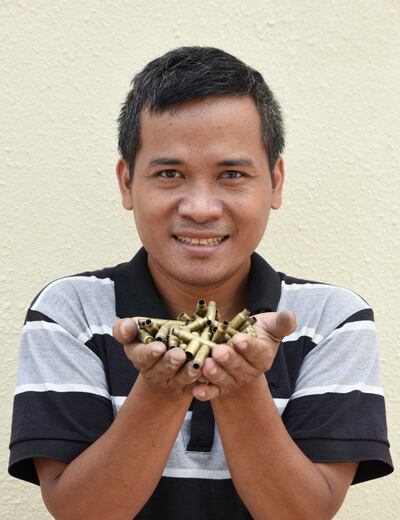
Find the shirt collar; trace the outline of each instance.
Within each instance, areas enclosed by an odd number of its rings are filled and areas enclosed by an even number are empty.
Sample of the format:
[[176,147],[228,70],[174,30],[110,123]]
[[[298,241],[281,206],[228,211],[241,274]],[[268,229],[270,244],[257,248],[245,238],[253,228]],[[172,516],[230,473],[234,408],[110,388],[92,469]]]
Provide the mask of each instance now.
[[281,276],[257,253],[251,254],[251,265],[248,283],[248,300],[247,307],[252,315],[264,312],[276,312],[281,296]]
[[[155,317],[167,319],[173,318],[164,304],[151,276],[147,262],[147,252],[142,247],[130,262],[117,266],[115,276],[116,314],[120,318],[136,316],[147,317]],[[271,311],[276,311],[280,298],[281,290],[280,275],[259,255],[255,252],[251,256],[251,265],[248,283],[249,290],[247,307],[252,314]]]

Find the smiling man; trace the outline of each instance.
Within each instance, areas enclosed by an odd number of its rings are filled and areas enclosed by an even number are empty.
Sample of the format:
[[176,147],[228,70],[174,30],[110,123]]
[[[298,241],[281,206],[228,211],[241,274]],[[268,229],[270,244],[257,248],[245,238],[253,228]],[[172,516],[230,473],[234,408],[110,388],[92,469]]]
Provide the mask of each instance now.
[[279,209],[284,174],[282,157],[277,158],[271,175],[261,131],[260,117],[254,101],[250,96],[214,96],[187,102],[172,114],[170,110],[155,115],[145,108],[141,115],[140,132],[141,145],[135,160],[135,168],[132,177],[127,162],[122,158],[116,166],[124,208],[134,211],[137,230],[148,254],[148,266],[158,289],[174,314],[192,308],[200,294],[212,300],[217,293],[222,314],[228,317],[241,310],[246,303],[246,280],[250,267],[250,257],[263,236],[271,208]]
[[[351,483],[377,478],[392,472],[386,429],[384,400],[378,372],[375,331],[372,311],[362,298],[346,289],[298,279],[277,272],[254,252],[263,236],[271,210],[280,208],[284,178],[282,121],[279,106],[261,75],[234,57],[216,48],[190,47],[174,50],[148,64],[135,78],[120,115],[117,175],[124,208],[133,212],[143,247],[128,264],[60,279],[47,286],[32,303],[23,329],[11,444],[10,474],[41,485],[44,502],[57,519],[263,519],[330,519],[336,514]],[[194,309],[199,298],[217,301],[222,319],[230,320],[246,306],[257,318],[257,338],[236,334],[232,346],[219,344],[198,370],[179,348],[168,349],[157,341],[145,345],[136,340],[138,316],[169,318]]]

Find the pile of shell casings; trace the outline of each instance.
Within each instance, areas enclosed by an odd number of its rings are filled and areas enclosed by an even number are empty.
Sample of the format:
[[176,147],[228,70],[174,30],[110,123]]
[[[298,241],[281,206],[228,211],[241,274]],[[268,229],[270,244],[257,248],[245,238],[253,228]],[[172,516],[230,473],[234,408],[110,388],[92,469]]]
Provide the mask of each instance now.
[[255,326],[256,318],[250,315],[249,311],[245,308],[230,321],[220,321],[216,302],[212,301],[207,302],[201,298],[197,304],[195,313],[190,316],[186,313],[181,313],[176,320],[170,320],[154,318],[143,318],[138,320],[139,327],[137,338],[145,344],[155,341],[162,341],[168,349],[176,347],[181,348],[186,352],[187,361],[193,361],[193,367],[198,370],[217,344],[225,343],[232,347],[232,337],[239,332],[255,337],[257,336]]

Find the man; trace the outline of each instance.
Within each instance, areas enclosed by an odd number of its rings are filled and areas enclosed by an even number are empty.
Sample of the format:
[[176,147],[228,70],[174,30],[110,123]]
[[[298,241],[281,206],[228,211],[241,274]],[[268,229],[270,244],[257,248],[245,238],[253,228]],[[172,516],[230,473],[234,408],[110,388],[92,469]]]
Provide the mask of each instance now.
[[[127,264],[57,280],[43,290],[30,307],[22,335],[21,358],[15,401],[10,467],[11,474],[40,484],[47,509],[58,519],[278,519],[330,519],[336,514],[351,483],[382,476],[392,471],[386,432],[384,404],[377,366],[373,312],[361,298],[347,290],[293,278],[277,273],[254,251],[263,236],[270,210],[280,208],[284,178],[282,121],[279,106],[260,74],[225,52],[211,48],[179,48],[151,62],[135,78],[120,115],[118,178],[124,209],[133,210],[143,249]],[[230,319],[246,306],[257,316],[257,338],[235,334],[232,348],[224,343],[215,347],[201,369],[195,369],[180,348],[167,349],[161,342],[141,343],[136,339],[138,317],[175,318],[180,312],[193,312],[199,298],[217,301],[222,319]]]

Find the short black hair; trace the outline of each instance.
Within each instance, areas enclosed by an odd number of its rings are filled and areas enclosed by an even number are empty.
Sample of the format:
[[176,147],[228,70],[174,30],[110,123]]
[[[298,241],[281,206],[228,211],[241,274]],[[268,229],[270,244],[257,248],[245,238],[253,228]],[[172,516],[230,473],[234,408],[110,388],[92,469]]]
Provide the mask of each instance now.
[[261,118],[263,139],[271,172],[278,157],[284,150],[284,134],[283,121],[280,107],[273,94],[260,73],[225,51],[213,47],[187,46],[177,48],[150,62],[132,79],[131,88],[123,105],[118,119],[119,127],[118,145],[120,154],[127,164],[132,176],[135,164],[135,157],[140,145],[140,114],[145,107],[151,112],[158,113],[177,108],[185,102],[211,96],[233,96],[248,95],[253,98]]

